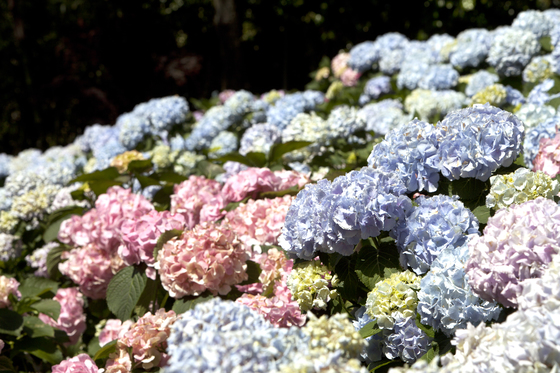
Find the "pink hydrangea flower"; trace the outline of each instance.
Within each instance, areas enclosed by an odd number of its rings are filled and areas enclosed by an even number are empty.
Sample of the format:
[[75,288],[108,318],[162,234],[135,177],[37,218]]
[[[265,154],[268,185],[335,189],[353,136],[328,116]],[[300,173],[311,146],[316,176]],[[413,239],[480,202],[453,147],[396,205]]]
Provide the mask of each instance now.
[[226,212],[221,210],[227,206],[227,202],[222,195],[218,195],[212,199],[200,209],[200,223],[207,222],[213,222],[218,220],[225,216]]
[[86,329],[86,316],[84,312],[84,299],[77,288],[60,288],[53,299],[60,303],[61,307],[60,314],[56,321],[51,318],[51,317],[41,313],[39,317],[44,323],[66,332],[70,340],[68,344],[75,344]]
[[272,199],[250,200],[245,204],[241,204],[234,210],[227,213],[225,218],[224,223],[229,225],[232,230],[247,244],[270,245],[276,245],[282,229],[287,212],[293,200],[293,196],[287,196]]
[[302,188],[310,182],[310,177],[306,174],[302,173],[292,170],[282,170],[280,171],[275,171],[274,174],[281,179],[281,183],[277,188],[278,191],[288,189],[294,186],[298,186],[298,188]]
[[63,222],[59,231],[58,237],[61,242],[66,243],[75,247],[81,247],[90,244],[95,244],[98,248],[106,251],[109,253],[116,253],[121,241],[120,229],[125,220],[138,218],[146,214],[154,209],[153,205],[142,195],[132,193],[130,189],[126,189],[116,186],[108,189],[106,194],[100,195],[95,204],[96,207],[82,216],[74,216],[70,219]]
[[284,252],[271,247],[266,254],[261,254],[257,260],[262,270],[258,280],[266,287],[282,279],[287,274],[291,272],[293,265],[293,260],[288,260]]
[[98,373],[99,370],[94,361],[86,354],[81,354],[71,358],[68,358],[60,363],[52,367],[52,373]]
[[362,74],[359,72],[349,68],[344,71],[340,77],[341,80],[344,86],[351,87],[355,86],[357,83]]
[[331,69],[333,73],[334,76],[338,78],[339,77],[348,69],[348,65],[347,64],[350,58],[350,54],[348,53],[340,53],[334,57],[331,62]]
[[[171,329],[171,325],[176,321],[177,317],[174,311],[165,312],[165,309],[160,309],[153,315],[149,312],[140,318],[124,335],[117,344],[118,350],[131,348],[133,358],[135,363],[141,364],[143,369],[150,369],[153,367],[162,367],[167,361],[169,356],[165,353],[167,346],[167,342]],[[123,360],[123,355],[119,357]]]
[[[126,220],[122,225],[121,229],[121,233],[123,244],[119,246],[118,253],[126,265],[132,265],[144,262],[150,267],[154,266],[155,261],[153,257],[153,251],[161,234],[169,230],[184,230],[186,223],[184,216],[180,214],[173,214],[168,211],[158,212],[154,210],[147,214],[135,219]],[[151,277],[155,278],[155,271]]]
[[108,319],[104,327],[99,336],[99,343],[101,347],[102,347],[112,341],[123,337],[133,324],[132,320],[128,320],[123,323],[120,319]]
[[185,217],[187,226],[190,229],[200,222],[200,212],[204,205],[210,203],[215,197],[219,197],[222,189],[221,184],[215,180],[207,179],[203,176],[197,176],[191,175],[189,179],[179,184],[174,186],[174,193],[171,197],[171,213],[181,213]]
[[532,171],[543,171],[552,178],[556,177],[560,171],[560,132],[557,132],[555,137],[551,139],[547,138],[544,138],[540,140],[539,152],[533,162],[534,166]]
[[225,295],[231,290],[231,286],[239,283],[247,279],[246,266],[248,255],[244,245],[240,242],[234,232],[226,227],[222,227],[211,223],[203,223],[195,227],[190,231],[186,231],[179,237],[171,240],[164,244],[158,255],[158,261],[155,268],[158,268],[163,287],[175,298],[180,298],[187,295],[199,295],[208,289],[213,295],[220,294]]
[[5,345],[4,341],[0,339],[0,354],[3,349]]
[[483,236],[474,236],[468,243],[471,255],[466,265],[466,273],[473,291],[483,299],[490,301],[495,300],[508,307],[517,307],[517,298],[523,290],[523,282],[528,279],[541,277],[544,270],[558,252],[560,237],[560,207],[554,201],[541,197],[527,202],[498,210],[494,216],[489,219]]
[[132,369],[132,363],[130,357],[130,355],[127,350],[127,346],[121,341],[117,341],[117,348],[115,352],[109,355],[105,368],[105,373],[130,373]]
[[196,121],[200,121],[204,115],[204,112],[199,110],[192,112],[193,116],[194,117]]
[[82,248],[75,249],[62,254],[62,259],[69,259],[59,264],[59,269],[61,273],[67,276],[79,286],[82,293],[91,298],[96,299],[101,299],[105,298],[108,284],[114,275],[125,266],[122,260],[116,253],[112,255],[107,252],[98,248],[93,243]]
[[229,178],[223,186],[222,193],[226,200],[233,202],[241,201],[248,196],[255,198],[259,192],[276,191],[282,182],[282,179],[277,176],[268,168],[248,168]]
[[11,293],[18,298],[21,298],[21,293],[18,291],[19,283],[16,279],[4,276],[0,276],[0,308],[11,308],[11,303],[8,297]]

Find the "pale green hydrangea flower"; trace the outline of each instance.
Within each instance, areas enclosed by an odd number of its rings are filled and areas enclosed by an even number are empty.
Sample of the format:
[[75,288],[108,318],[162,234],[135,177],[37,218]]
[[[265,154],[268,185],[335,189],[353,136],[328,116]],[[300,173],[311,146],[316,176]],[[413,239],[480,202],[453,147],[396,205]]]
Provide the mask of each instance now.
[[312,351],[316,351],[323,355],[333,352],[342,351],[346,358],[356,358],[359,356],[366,344],[365,340],[354,327],[347,314],[343,313],[334,314],[330,317],[324,315],[318,318],[309,312],[309,319],[306,325],[302,329],[304,333],[310,336],[310,347]]
[[550,78],[554,77],[554,67],[550,57],[544,56],[539,56],[534,58],[533,58],[531,62],[527,65],[523,71],[522,77],[525,82],[538,83]]
[[19,219],[10,211],[0,211],[0,233],[4,233],[6,234],[13,233],[13,231],[16,227],[19,221]]
[[198,162],[205,159],[205,157],[196,153],[188,151],[183,151],[176,160],[173,166],[175,172],[182,175],[188,175],[190,170],[194,168]]
[[484,104],[488,103],[494,106],[501,106],[506,102],[507,94],[506,88],[501,84],[495,84],[488,86],[481,91],[477,93],[472,97],[471,101],[471,105],[478,104]]
[[47,212],[60,188],[59,186],[51,185],[41,185],[36,188],[20,196],[14,197],[10,212],[16,217],[25,221],[29,221],[35,219],[41,219],[44,213]]
[[402,318],[415,317],[416,309],[418,303],[417,292],[420,288],[420,282],[421,278],[417,276],[412,272],[408,270],[404,272],[393,273],[390,277],[378,283],[375,287],[368,295],[366,303],[366,313],[376,320],[379,328],[384,329],[393,329],[395,319],[399,316]]
[[326,265],[321,264],[320,260],[312,260],[295,265],[287,280],[287,285],[291,292],[293,299],[297,301],[302,311],[308,311],[313,308],[318,309],[326,309],[329,300],[337,296],[337,292],[331,288],[336,285],[338,281],[336,276],[332,276]]
[[490,192],[487,196],[486,201],[486,207],[497,210],[515,204],[520,204],[529,200],[533,200],[540,196],[551,199],[560,192],[560,184],[541,171],[533,172],[525,168],[518,168],[515,172],[504,175],[495,175],[490,178],[491,186]]
[[155,146],[149,153],[152,158],[151,159],[153,163],[158,169],[170,167],[172,165],[179,154],[178,150],[174,151],[168,146],[160,143]]

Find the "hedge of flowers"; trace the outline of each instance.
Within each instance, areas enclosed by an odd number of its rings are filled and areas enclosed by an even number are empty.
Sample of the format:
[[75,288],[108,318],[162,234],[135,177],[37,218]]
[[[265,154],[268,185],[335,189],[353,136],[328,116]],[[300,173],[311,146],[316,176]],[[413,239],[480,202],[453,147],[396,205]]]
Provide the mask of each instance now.
[[560,10],[520,12],[511,25],[492,30],[469,29],[456,36],[434,35],[424,41],[410,40],[398,33],[387,33],[323,61],[304,92],[271,91],[258,96],[246,91],[224,91],[205,101],[175,96],[153,99],[120,116],[114,125],[92,125],[71,144],[42,151],[30,148],[15,156],[0,153],[0,371],[7,372],[327,372],[408,371],[536,372],[560,370],[560,141]]

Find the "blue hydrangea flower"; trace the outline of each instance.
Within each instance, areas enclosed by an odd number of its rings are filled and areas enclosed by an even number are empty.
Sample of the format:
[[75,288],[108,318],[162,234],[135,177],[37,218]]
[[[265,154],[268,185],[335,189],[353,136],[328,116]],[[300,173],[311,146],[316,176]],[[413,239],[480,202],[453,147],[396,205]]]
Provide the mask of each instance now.
[[236,151],[238,147],[238,141],[237,137],[234,133],[226,131],[222,131],[213,139],[210,145],[209,150],[209,157],[219,157]]
[[[189,112],[189,105],[185,98],[177,96],[169,96],[167,97],[152,99],[146,105],[143,113],[149,121],[151,127],[155,133],[162,131],[167,131],[175,125],[183,123],[186,119]],[[133,112],[138,112],[136,107]]]
[[557,23],[555,27],[552,28],[550,32],[550,36],[551,40],[550,41],[553,48],[553,51],[557,51],[559,46],[560,46],[560,23]]
[[442,90],[449,89],[457,85],[459,76],[459,74],[451,65],[447,64],[442,64],[438,65],[434,65],[430,66],[428,70],[424,76],[418,81],[418,87],[422,89],[435,90]]
[[509,86],[505,86],[506,92],[507,94],[506,99],[506,103],[510,105],[516,106],[520,104],[522,105],[526,103],[526,100],[523,94],[518,90],[508,85]]
[[356,132],[364,129],[366,124],[365,119],[361,116],[356,108],[345,105],[337,106],[331,111],[327,120],[327,125],[330,130],[328,137],[329,139],[340,138],[344,138],[346,139]]
[[397,87],[400,89],[406,88],[410,90],[413,90],[417,88],[420,81],[430,70],[430,66],[428,63],[420,62],[408,62],[404,61],[402,65],[399,73],[397,77]]
[[540,51],[540,45],[535,34],[529,31],[511,27],[505,27],[497,33],[492,43],[487,60],[490,65],[495,68],[496,72],[500,75],[508,77],[521,75],[524,67],[530,62],[531,58]]
[[388,133],[383,141],[374,147],[368,159],[368,166],[393,174],[403,181],[409,192],[425,190],[432,193],[437,189],[439,178],[439,167],[438,144],[446,133],[441,127],[436,127],[428,123],[415,119],[403,126]]
[[372,100],[377,100],[381,95],[390,93],[392,90],[390,78],[386,76],[380,76],[371,79],[365,84],[364,91],[360,98],[360,104],[364,104]]
[[307,165],[301,162],[292,162],[287,165],[291,168],[291,169],[300,173],[311,175],[312,171],[309,165]]
[[381,231],[391,231],[399,220],[404,219],[406,213],[411,207],[411,200],[405,195],[406,189],[402,182],[393,176],[370,168],[364,168],[359,171],[353,171],[344,176],[337,177],[332,183],[327,180],[321,180],[316,184],[308,184],[296,197],[287,214],[284,227],[279,241],[282,248],[292,255],[308,260],[315,257],[317,251],[332,253],[336,252],[345,255],[351,255],[356,244],[362,239],[378,236]]
[[212,300],[199,304],[193,309],[185,312],[172,326],[167,349],[170,359],[164,369],[164,373],[184,372],[187,361],[189,372],[214,372],[218,373],[237,372],[268,372],[277,371],[280,366],[289,362],[291,356],[297,353],[305,353],[308,349],[309,338],[300,328],[275,328],[256,311],[238,303],[214,298]]
[[408,39],[404,35],[397,32],[390,32],[384,34],[377,37],[375,42],[381,53],[393,50],[400,49],[406,49],[408,43]]
[[527,168],[533,170],[533,161],[538,153],[540,145],[540,140],[544,138],[554,138],[556,135],[557,127],[560,126],[560,117],[556,116],[551,118],[550,118],[534,127],[527,130],[523,146],[523,152],[524,162]]
[[176,134],[169,142],[169,146],[170,146],[172,151],[181,151],[185,150],[185,140],[180,134]]
[[489,72],[485,70],[480,70],[470,76],[468,83],[465,90],[465,94],[470,97],[474,96],[477,93],[481,91],[488,86],[495,84],[499,81],[498,75]]
[[478,234],[478,221],[474,214],[459,201],[457,197],[451,197],[443,195],[437,195],[430,198],[420,197],[415,200],[419,206],[414,207],[403,225],[399,225],[396,233],[401,265],[405,268],[409,265],[417,275],[425,274],[429,269],[432,263],[438,256],[441,251],[449,247],[459,247],[467,241],[467,234]]
[[236,122],[239,118],[237,114],[230,108],[226,106],[214,106],[208,110],[200,121],[196,123],[190,135],[185,140],[185,146],[186,150],[191,151],[206,149],[210,146],[212,140],[222,131],[226,130]]
[[429,47],[439,55],[442,48],[455,40],[456,39],[447,34],[435,34],[431,36],[430,37],[426,42]]
[[551,95],[547,93],[554,85],[554,79],[546,79],[541,83],[537,85],[532,89],[527,98],[527,102],[532,104],[539,105],[544,105],[551,100],[560,97],[560,93],[555,94]]
[[512,27],[515,28],[531,31],[538,38],[548,36],[551,30],[554,26],[553,21],[548,18],[544,13],[536,10],[527,10],[519,13],[516,17],[512,23]]
[[274,106],[270,106],[267,112],[267,122],[276,126],[281,130],[283,130],[297,114],[312,110],[318,105],[324,102],[325,97],[322,92],[309,90],[302,93],[298,92],[293,94],[286,95],[278,100],[276,102]]
[[[364,348],[361,354],[361,359],[367,363],[375,362],[380,360],[383,358],[382,349],[384,345],[383,342],[383,334],[379,333],[372,336],[366,338],[367,344]],[[366,311],[366,307],[362,306],[356,311],[355,318],[357,319],[352,322],[354,327],[356,331],[360,331],[364,327],[372,321],[374,321]]]
[[9,210],[12,204],[12,200],[11,195],[4,187],[0,187],[0,211],[5,211]]
[[508,167],[514,162],[521,150],[524,133],[524,124],[515,115],[487,104],[483,105],[477,105],[456,111],[446,116],[439,126],[447,129],[448,133],[439,146],[437,156],[440,161],[440,167],[442,175],[450,180],[472,177],[484,181],[488,180],[493,172],[500,167]]
[[256,124],[246,130],[240,142],[239,154],[245,155],[250,152],[259,152],[267,154],[273,145],[281,141],[281,131],[274,125],[266,123]]
[[449,59],[452,65],[461,69],[468,67],[478,67],[479,64],[485,60],[488,54],[488,51],[491,45],[492,37],[491,33],[485,29],[470,29],[462,32],[457,36],[456,43],[450,52]]
[[240,172],[247,169],[249,167],[241,163],[232,161],[226,161],[222,167],[224,169],[225,173],[223,173],[217,176],[215,179],[221,183],[225,183],[230,177],[236,175]]
[[[252,108],[248,111],[252,114],[250,119],[250,123],[252,124],[265,123],[267,120],[266,112],[271,105],[270,103],[262,99],[252,101]],[[275,102],[277,100],[277,99],[273,101]]]
[[520,107],[520,109],[515,113],[516,117],[524,123],[526,130],[530,129],[547,120],[556,116],[556,110],[552,106],[546,105],[541,105],[530,103],[526,103]]
[[348,62],[348,66],[354,70],[360,72],[364,72],[372,68],[372,65],[379,60],[380,54],[380,50],[377,44],[371,41],[365,41],[354,46],[350,51],[350,58]]
[[393,359],[400,358],[406,363],[411,364],[424,355],[431,347],[432,339],[416,325],[414,317],[403,318],[399,317],[395,321],[393,332],[385,338],[383,351],[388,359]]
[[556,24],[560,23],[560,9],[554,8],[549,8],[551,9],[544,10],[543,13],[550,21]]
[[381,55],[379,62],[379,68],[381,72],[387,75],[392,75],[400,71],[401,65],[405,58],[406,52],[400,48],[395,50],[389,51]]
[[117,119],[116,126],[119,127],[119,140],[127,150],[133,150],[142,140],[145,134],[148,133],[149,127],[149,121],[144,117],[131,112],[120,115]]
[[0,178],[3,178],[9,175],[10,171],[10,164],[13,158],[13,156],[4,153],[0,153]]
[[374,131],[377,136],[384,136],[391,130],[399,127],[407,123],[412,119],[411,115],[404,114],[403,105],[399,101],[391,99],[387,99],[376,103],[369,104],[360,109],[360,115],[366,119],[366,131]]
[[325,102],[325,95],[323,92],[311,90],[307,90],[302,93],[302,94],[304,102],[304,109],[305,111],[309,111],[314,110],[316,106],[321,104]]
[[441,331],[451,338],[457,329],[466,329],[468,323],[476,326],[482,322],[487,322],[498,317],[501,309],[497,303],[483,300],[474,294],[468,282],[468,277],[465,272],[464,268],[469,257],[468,241],[459,247],[449,247],[441,251],[428,273],[421,281],[421,289],[417,294],[419,299],[417,310],[421,317],[422,323]]
[[44,175],[33,172],[23,171],[12,173],[5,179],[4,189],[7,195],[11,197],[21,196],[26,193],[30,191],[48,183]]
[[253,104],[255,100],[254,96],[249,92],[244,90],[240,90],[236,92],[224,102],[224,106],[229,107],[237,116],[241,117],[250,112],[253,108]]

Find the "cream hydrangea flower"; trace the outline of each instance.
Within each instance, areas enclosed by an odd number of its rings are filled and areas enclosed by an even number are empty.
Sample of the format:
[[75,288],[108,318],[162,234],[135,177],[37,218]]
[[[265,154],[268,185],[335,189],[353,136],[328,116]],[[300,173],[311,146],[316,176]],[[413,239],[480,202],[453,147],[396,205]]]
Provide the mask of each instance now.
[[366,303],[367,313],[377,321],[379,328],[384,329],[393,329],[396,317],[406,318],[415,316],[415,311],[418,303],[417,292],[420,288],[420,282],[421,278],[417,276],[412,272],[408,270],[404,272],[395,273],[383,281],[379,282],[369,294]]
[[319,259],[300,263],[295,265],[287,281],[288,287],[292,293],[293,299],[297,301],[302,311],[308,311],[313,308],[318,309],[325,309],[329,300],[337,296],[337,292],[331,288],[338,282],[337,278],[331,274],[327,267],[321,263]]
[[474,95],[471,100],[471,105],[478,104],[484,104],[488,103],[494,106],[499,106],[503,105],[506,101],[507,96],[507,92],[505,88],[502,84],[494,84],[489,86],[488,86],[479,92]]
[[135,150],[127,151],[116,156],[111,160],[110,166],[117,168],[118,172],[122,174],[127,170],[129,164],[134,160],[145,160],[144,156],[139,152]]

